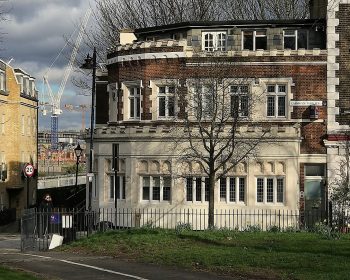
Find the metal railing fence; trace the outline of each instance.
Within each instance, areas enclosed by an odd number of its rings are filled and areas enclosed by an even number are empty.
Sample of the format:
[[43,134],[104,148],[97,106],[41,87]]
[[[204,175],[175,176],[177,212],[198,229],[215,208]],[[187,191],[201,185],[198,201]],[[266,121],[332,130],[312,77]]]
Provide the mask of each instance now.
[[[194,230],[206,230],[208,227],[208,209],[184,209],[168,210],[159,208],[157,209],[108,209],[102,208],[95,211],[79,211],[72,209],[56,209],[49,212],[32,209],[26,210],[22,218],[21,228],[22,244],[22,250],[45,250],[49,247],[50,239],[53,234],[57,234],[63,236],[65,244],[93,233],[115,229],[149,227],[154,227],[168,229],[174,229],[180,225],[190,226]],[[344,217],[331,217],[324,211],[317,210],[313,211],[285,210],[274,210],[258,209],[254,210],[236,209],[231,209],[227,210],[218,210],[214,213],[215,228],[242,231],[254,229],[264,231],[272,230],[285,231],[295,231],[305,229],[311,229],[319,223],[325,223],[342,231],[350,227],[350,213],[344,213]]]

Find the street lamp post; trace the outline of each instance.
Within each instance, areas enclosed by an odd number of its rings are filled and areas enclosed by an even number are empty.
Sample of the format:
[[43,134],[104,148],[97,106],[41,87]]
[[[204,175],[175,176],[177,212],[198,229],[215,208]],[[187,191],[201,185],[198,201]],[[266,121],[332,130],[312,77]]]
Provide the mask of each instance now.
[[82,154],[82,147],[81,149],[79,142],[77,146],[74,150],[74,151],[76,158],[76,173],[75,188],[74,201],[76,201],[76,196],[78,184],[78,176],[79,164],[79,160]]
[[92,177],[90,177],[93,172],[93,140],[94,126],[95,104],[96,82],[96,49],[94,46],[93,53],[93,57],[91,58],[89,54],[88,54],[84,64],[83,64],[81,68],[84,69],[92,69],[92,84],[91,105],[91,110],[90,131],[90,141],[89,162],[89,178],[88,199],[88,210],[91,211],[92,188]]

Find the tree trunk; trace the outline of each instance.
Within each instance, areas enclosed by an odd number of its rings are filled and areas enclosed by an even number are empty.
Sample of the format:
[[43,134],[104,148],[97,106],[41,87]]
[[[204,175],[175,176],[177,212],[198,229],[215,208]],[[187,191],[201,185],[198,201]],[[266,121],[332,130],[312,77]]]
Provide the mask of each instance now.
[[208,225],[209,230],[215,226],[214,217],[215,205],[214,201],[215,187],[215,174],[211,173],[210,172],[209,179],[209,206]]

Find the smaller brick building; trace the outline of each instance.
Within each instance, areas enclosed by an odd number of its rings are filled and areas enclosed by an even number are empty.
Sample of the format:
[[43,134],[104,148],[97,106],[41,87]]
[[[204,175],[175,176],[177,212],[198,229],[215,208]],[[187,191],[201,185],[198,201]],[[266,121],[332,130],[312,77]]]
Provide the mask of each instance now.
[[9,208],[16,208],[19,215],[22,209],[35,203],[36,201],[36,196],[35,192],[37,183],[36,178],[32,178],[29,185],[29,189],[27,192],[27,185],[22,171],[24,163],[31,163],[37,166],[37,129],[38,125],[37,120],[38,106],[37,91],[35,87],[35,79],[27,73],[20,69],[16,69],[0,60],[0,167],[1,171],[0,190],[0,209]]

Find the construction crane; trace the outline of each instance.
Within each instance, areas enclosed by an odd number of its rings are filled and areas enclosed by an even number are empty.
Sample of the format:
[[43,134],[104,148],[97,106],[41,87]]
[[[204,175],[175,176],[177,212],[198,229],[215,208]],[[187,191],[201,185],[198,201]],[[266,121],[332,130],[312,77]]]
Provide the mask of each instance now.
[[[47,71],[43,78],[43,97],[40,103],[42,110],[43,115],[47,114],[46,106],[51,107],[51,150],[58,150],[58,117],[62,112],[60,105],[62,96],[69,77],[75,61],[77,54],[79,48],[83,37],[84,31],[88,21],[91,14],[91,9],[88,9],[83,18],[71,55],[68,65],[67,65],[59,88],[57,94],[54,94],[50,86],[48,78],[48,73],[53,64],[57,59],[62,52],[63,48],[55,60]],[[45,93],[49,96],[51,102],[45,102]]]
[[65,110],[70,111],[74,111],[81,112],[82,114],[82,131],[86,130],[85,129],[85,120],[86,112],[90,110],[91,106],[86,104],[75,105],[71,104],[65,104],[64,106]]

